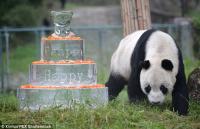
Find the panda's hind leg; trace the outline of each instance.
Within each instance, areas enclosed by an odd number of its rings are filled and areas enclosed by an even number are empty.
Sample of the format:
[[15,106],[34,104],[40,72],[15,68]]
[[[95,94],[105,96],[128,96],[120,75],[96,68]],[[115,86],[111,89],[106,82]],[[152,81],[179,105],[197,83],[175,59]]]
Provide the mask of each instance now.
[[108,90],[109,100],[111,100],[115,99],[127,83],[127,81],[120,75],[111,73],[107,82],[105,85],[106,85],[107,88],[108,86]]

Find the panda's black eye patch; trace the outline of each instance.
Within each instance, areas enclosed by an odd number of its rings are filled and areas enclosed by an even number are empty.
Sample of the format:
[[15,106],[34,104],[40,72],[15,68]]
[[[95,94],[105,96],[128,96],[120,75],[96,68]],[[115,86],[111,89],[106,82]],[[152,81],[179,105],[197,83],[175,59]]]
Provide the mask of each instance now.
[[164,86],[162,85],[161,84],[160,89],[163,94],[167,94],[168,93],[168,89]]
[[162,68],[166,69],[164,70],[172,71],[173,67],[173,65],[171,61],[167,59],[163,59],[165,60],[162,60],[161,67],[162,65]]
[[140,62],[140,66],[145,69],[148,69],[150,67],[150,63],[149,60],[144,60],[146,61]]
[[149,84],[146,88],[145,86],[145,92],[148,93],[151,91],[151,88]]

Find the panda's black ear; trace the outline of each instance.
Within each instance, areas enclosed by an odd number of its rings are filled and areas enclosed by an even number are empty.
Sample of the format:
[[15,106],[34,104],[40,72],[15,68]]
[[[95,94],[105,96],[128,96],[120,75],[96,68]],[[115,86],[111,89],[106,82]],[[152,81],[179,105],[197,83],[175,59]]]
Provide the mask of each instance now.
[[150,63],[149,60],[145,60],[145,61],[140,62],[140,66],[145,69],[148,69],[150,67]]
[[162,60],[161,67],[162,65],[162,68],[166,69],[164,70],[172,71],[173,67],[173,65],[171,61],[167,59],[163,59],[165,60]]

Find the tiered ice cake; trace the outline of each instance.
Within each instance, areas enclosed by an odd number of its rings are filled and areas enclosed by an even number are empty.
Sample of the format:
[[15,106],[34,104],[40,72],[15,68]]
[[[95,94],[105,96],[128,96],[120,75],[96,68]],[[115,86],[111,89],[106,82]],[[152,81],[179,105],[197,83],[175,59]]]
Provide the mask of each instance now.
[[54,20],[55,28],[55,32],[50,36],[46,38],[42,38],[41,43],[41,60],[32,62],[30,66],[29,79],[30,84],[23,85],[18,89],[17,93],[19,100],[21,109],[26,109],[35,110],[52,107],[58,106],[59,107],[72,107],[78,104],[83,104],[87,106],[95,107],[99,106],[104,105],[108,102],[108,97],[107,88],[103,85],[97,83],[97,76],[96,65],[94,61],[84,59],[84,44],[83,40],[79,37],[74,35],[70,30],[69,24],[72,16],[72,12],[70,11],[57,12],[53,11],[52,13]]

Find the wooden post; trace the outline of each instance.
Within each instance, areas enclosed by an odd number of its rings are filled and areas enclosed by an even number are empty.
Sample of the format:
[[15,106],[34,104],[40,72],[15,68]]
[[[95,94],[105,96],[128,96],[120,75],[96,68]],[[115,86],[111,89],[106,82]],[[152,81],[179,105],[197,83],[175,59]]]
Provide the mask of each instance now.
[[137,30],[147,29],[151,28],[151,22],[150,13],[149,0],[121,0],[121,13],[122,17],[123,31],[123,35],[125,36]]

